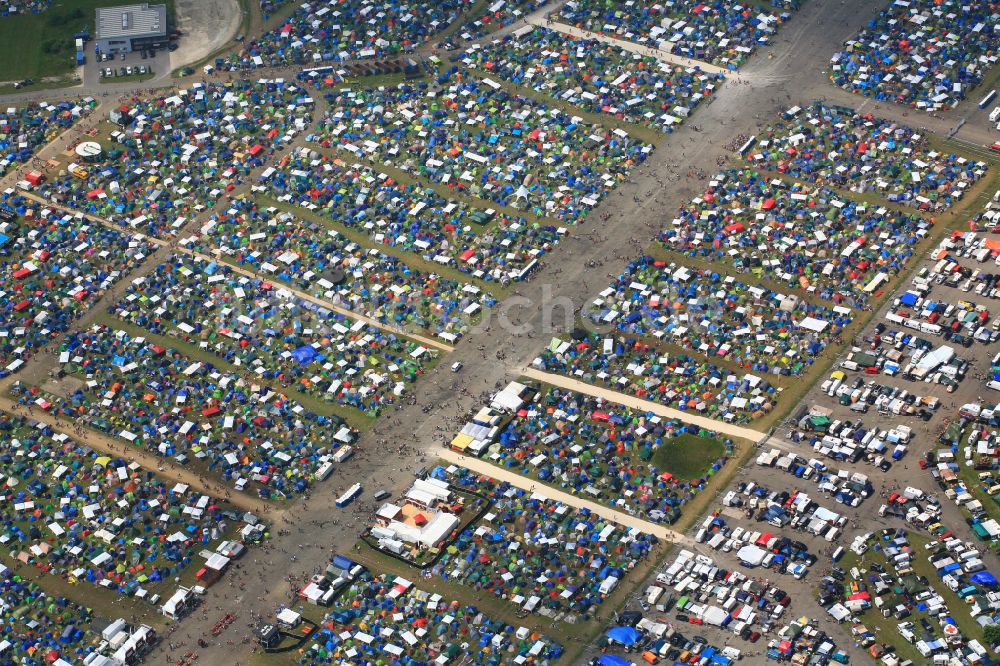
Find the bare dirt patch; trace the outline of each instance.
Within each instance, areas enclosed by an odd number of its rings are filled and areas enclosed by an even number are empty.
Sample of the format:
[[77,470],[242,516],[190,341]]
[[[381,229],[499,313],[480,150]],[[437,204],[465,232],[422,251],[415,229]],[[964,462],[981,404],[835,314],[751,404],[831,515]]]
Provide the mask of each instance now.
[[178,42],[179,48],[171,54],[171,70],[199,61],[220,48],[235,37],[241,23],[242,15],[240,6],[237,0],[176,0],[177,28],[183,33]]

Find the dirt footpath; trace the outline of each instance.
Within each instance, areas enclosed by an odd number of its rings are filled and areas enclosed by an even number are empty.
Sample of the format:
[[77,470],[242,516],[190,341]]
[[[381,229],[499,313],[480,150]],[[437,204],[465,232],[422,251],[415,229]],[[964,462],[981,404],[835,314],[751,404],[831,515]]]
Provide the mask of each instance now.
[[237,0],[176,0],[177,27],[183,34],[178,42],[179,48],[171,53],[170,68],[173,70],[206,57],[236,37],[241,24],[242,12]]
[[[33,407],[22,406],[8,396],[11,381],[5,381],[0,386],[0,409],[8,413],[41,421],[57,431],[68,435],[77,441],[109,455],[122,457],[139,464],[149,470],[155,470],[158,475],[165,480],[188,485],[196,491],[218,497],[224,497],[227,489],[218,482],[200,476],[196,473],[179,466],[143,448],[129,446],[110,437],[89,429],[82,430],[75,428],[73,422]],[[280,513],[271,508],[261,511],[261,502],[245,493],[230,493],[229,502],[243,510],[254,512],[269,519]]]
[[609,507],[563,491],[554,487],[535,482],[529,478],[503,468],[492,465],[478,458],[465,456],[450,449],[442,449],[437,453],[442,459],[501,481],[505,481],[521,489],[539,493],[547,498],[578,508],[583,508],[623,526],[635,528],[664,539],[687,546],[694,544],[693,539],[666,526],[653,523],[613,509]]
[[732,424],[693,413],[682,411],[654,402],[561,375],[540,371],[534,368],[526,367],[521,371],[525,376],[551,385],[581,393],[602,398],[635,409],[651,412],[663,417],[688,423],[729,436],[741,438],[754,442],[760,441],[767,433],[747,427]]

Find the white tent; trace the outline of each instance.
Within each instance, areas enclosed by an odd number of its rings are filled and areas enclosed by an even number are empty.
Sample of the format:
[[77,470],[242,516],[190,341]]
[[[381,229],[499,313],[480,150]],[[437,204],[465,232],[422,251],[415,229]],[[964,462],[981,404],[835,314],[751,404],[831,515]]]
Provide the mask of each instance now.
[[287,608],[280,611],[277,615],[277,621],[284,626],[293,627],[297,626],[301,619],[301,615],[293,610]]
[[728,613],[720,608],[713,606],[708,606],[703,613],[702,616],[703,621],[707,624],[715,626],[721,626],[729,616]]
[[524,391],[525,386],[516,382],[511,382],[501,391],[494,395],[492,402],[492,407],[496,409],[500,409],[511,412],[518,410],[525,402],[520,398],[520,394]]
[[839,603],[832,605],[828,610],[828,612],[837,622],[842,622],[850,616],[850,611],[846,607]]
[[737,552],[737,556],[739,560],[749,566],[758,566],[763,560],[768,552],[752,544],[750,544],[741,548]]
[[819,333],[823,331],[828,326],[828,322],[812,317],[806,317],[799,323],[799,327]]

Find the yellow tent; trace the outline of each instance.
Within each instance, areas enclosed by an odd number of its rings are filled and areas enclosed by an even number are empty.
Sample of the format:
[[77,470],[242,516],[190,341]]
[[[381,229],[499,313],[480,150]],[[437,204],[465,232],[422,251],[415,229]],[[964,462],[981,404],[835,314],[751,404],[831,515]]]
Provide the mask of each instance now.
[[450,447],[456,451],[464,451],[474,440],[474,438],[464,433],[458,433],[451,442]]

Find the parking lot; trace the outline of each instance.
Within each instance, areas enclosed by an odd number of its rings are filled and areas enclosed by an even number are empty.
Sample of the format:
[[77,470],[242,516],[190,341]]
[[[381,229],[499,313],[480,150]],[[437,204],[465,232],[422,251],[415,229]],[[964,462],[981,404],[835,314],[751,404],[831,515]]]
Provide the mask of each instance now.
[[[154,54],[146,53],[144,58],[142,52],[135,52],[124,54],[106,54],[106,60],[91,50],[87,53],[87,63],[83,66],[84,76],[84,85],[97,87],[104,84],[119,83],[121,79],[128,81],[144,80],[148,78],[166,77],[170,72],[171,53],[166,49],[156,49]],[[145,74],[141,71],[143,67],[147,69]],[[109,76],[107,70],[111,70],[113,75]]]
[[[839,596],[839,589],[850,586],[851,575],[833,561],[848,554],[846,569],[853,570],[860,557],[848,548],[860,534],[872,534],[872,544],[904,527],[920,545],[918,566],[934,572],[927,553],[936,540],[955,540],[953,547],[978,554],[986,570],[996,570],[995,539],[990,521],[997,513],[988,492],[993,476],[976,484],[968,446],[977,443],[969,434],[986,429],[972,404],[986,410],[997,401],[985,383],[993,378],[992,360],[999,351],[990,317],[995,306],[993,255],[976,251],[990,242],[989,235],[957,232],[917,258],[908,277],[867,326],[834,361],[828,373],[759,447],[728,489],[720,492],[715,512],[692,527],[692,556],[726,571],[723,579],[739,581],[744,574],[761,586],[764,601],[749,624],[738,612],[743,599],[720,615],[693,594],[682,609],[649,600],[658,593],[675,605],[681,597],[664,576],[671,558],[635,592],[627,608],[640,612],[642,640],[624,653],[654,651],[660,658],[699,640],[718,646],[736,645],[753,658],[766,656],[769,640],[779,646],[783,612],[774,606],[787,595],[791,618],[810,617],[824,626],[838,623],[830,615],[838,599],[847,603],[852,595]],[[858,606],[843,615],[835,651],[861,663],[898,647],[899,656],[945,653],[945,641],[934,641],[955,631],[931,617],[927,627],[889,619],[883,633],[881,613]],[[947,642],[947,648],[970,653],[979,630],[963,621],[958,633],[966,638]],[[993,193],[984,194],[972,228],[992,228]],[[953,610],[960,602],[949,582],[931,578],[934,591],[920,600],[940,594]],[[939,302],[948,314],[934,321],[954,321],[956,311],[976,313],[953,330],[950,324],[927,325]],[[921,370],[919,362],[944,346],[952,348],[956,356],[938,355],[938,364]],[[680,642],[655,638],[658,622],[681,634]],[[909,292],[923,293],[903,318],[900,307]],[[612,639],[607,649],[616,655],[625,647]],[[793,553],[808,552],[797,569]],[[969,529],[972,517],[986,528]],[[987,452],[993,440],[984,434]],[[903,323],[885,317],[895,314]]]

